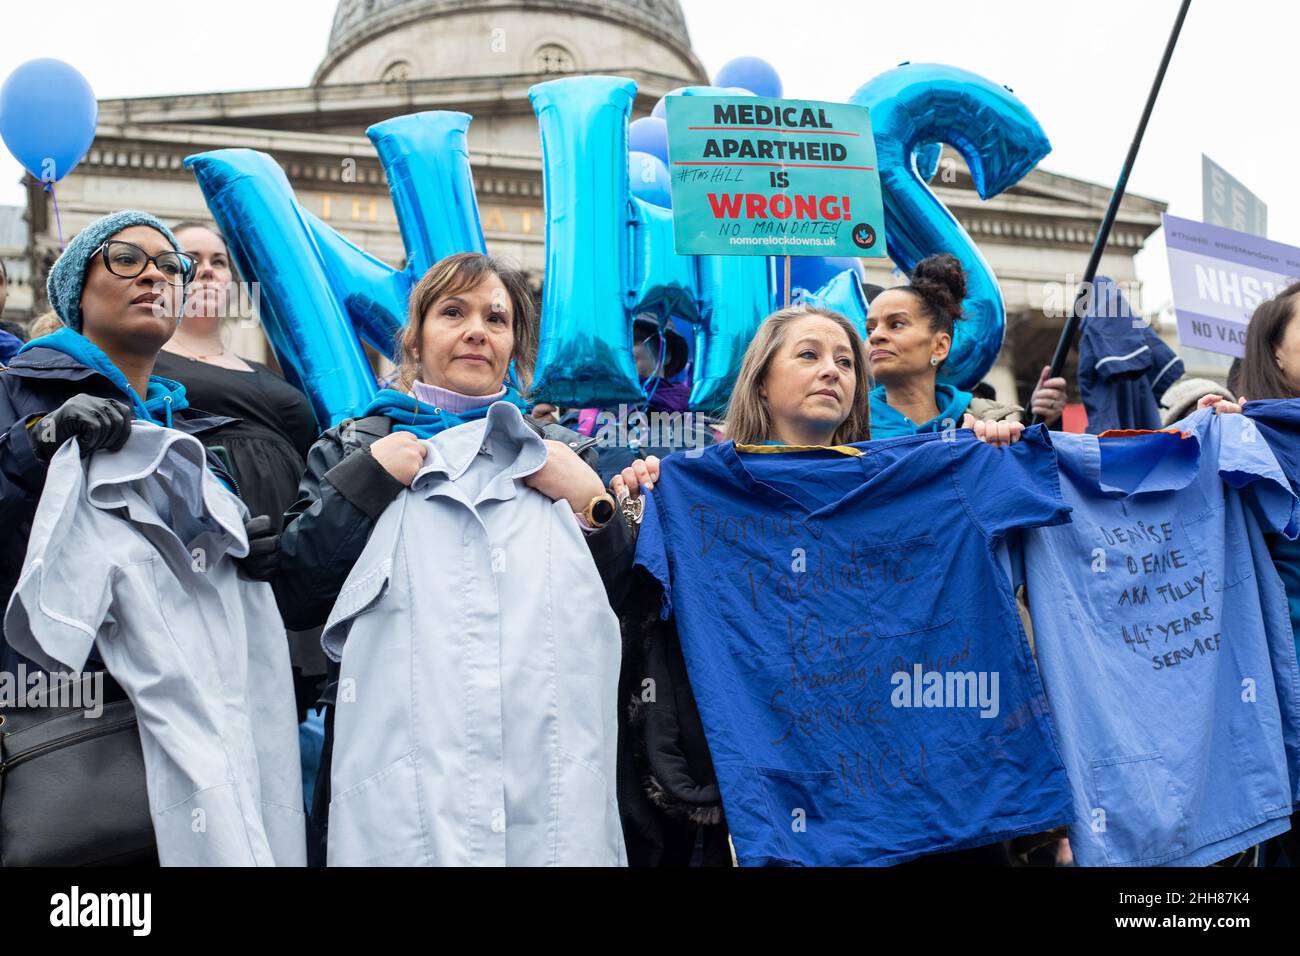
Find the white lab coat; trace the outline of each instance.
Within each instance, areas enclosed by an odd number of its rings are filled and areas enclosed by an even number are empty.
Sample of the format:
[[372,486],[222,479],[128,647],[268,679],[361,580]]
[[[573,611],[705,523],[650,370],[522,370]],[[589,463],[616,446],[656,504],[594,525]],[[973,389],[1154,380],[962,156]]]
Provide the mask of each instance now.
[[20,578],[5,614],[5,637],[15,649],[49,670],[81,670],[94,646],[136,709],[159,860],[165,866],[248,865],[306,865],[306,844],[296,712],[287,643],[270,585],[241,576],[232,558],[248,554],[243,503],[219,483],[206,466],[204,447],[192,435],[136,421],[126,444],[117,452],[98,451],[83,461],[75,439],[64,444],[51,459]]
[[328,852],[329,865],[625,865],[625,855],[615,795],[616,703],[621,644],[618,623],[568,502],[550,500],[521,481],[546,463],[546,448],[510,403],[496,403],[483,419],[447,430],[427,441],[427,459],[414,481],[382,514],[338,597],[321,639],[328,655],[341,662],[332,768]]

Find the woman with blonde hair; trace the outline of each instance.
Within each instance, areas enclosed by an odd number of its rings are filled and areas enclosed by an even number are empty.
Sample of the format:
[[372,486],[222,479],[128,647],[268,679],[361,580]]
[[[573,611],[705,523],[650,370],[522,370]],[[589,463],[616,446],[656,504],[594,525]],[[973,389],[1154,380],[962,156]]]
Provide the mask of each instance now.
[[230,322],[240,296],[240,286],[225,239],[212,227],[187,220],[172,227],[183,251],[195,261],[195,274],[173,337],[164,344],[157,363],[158,374],[180,381],[195,404],[234,421],[204,440],[230,466],[252,514],[273,516],[277,531],[281,515],[294,503],[307,452],[320,433],[307,397],[266,364],[239,356],[230,346]]
[[781,443],[786,445],[831,446],[869,440],[870,436],[870,406],[864,343],[847,318],[833,311],[799,305],[787,308],[768,316],[746,352],[728,408],[726,436],[741,444]]
[[[740,443],[803,446],[831,446],[863,441],[870,439],[870,399],[866,369],[865,343],[848,319],[831,310],[797,304],[768,315],[748,346],[726,412],[726,437]],[[611,489],[621,501],[652,489],[659,472],[659,459],[652,457],[634,463],[611,481]]]
[[[203,436],[203,442],[230,470],[252,515],[257,516],[271,534],[279,532],[283,514],[295,503],[308,452],[320,432],[307,397],[266,364],[238,355],[231,345],[231,319],[238,311],[241,287],[225,238],[212,227],[196,221],[182,221],[171,228],[183,252],[194,261],[195,269],[173,336],[161,347],[155,372],[183,384],[192,403],[230,421]],[[318,633],[314,630],[288,635],[299,721],[304,721],[319,695],[326,668]]]
[[50,334],[62,327],[63,322],[59,315],[53,308],[33,318],[28,330],[29,340]]
[[[735,514],[726,495],[767,494],[794,504],[802,487],[811,501],[828,488],[844,493],[843,475],[829,459],[861,457],[863,449],[854,446],[872,439],[872,399],[867,372],[866,342],[845,317],[829,310],[798,305],[775,312],[763,322],[745,353],[725,416],[728,445],[707,449],[715,464],[701,467],[686,499],[679,482],[675,499],[679,517],[686,514],[691,542],[698,533],[701,549],[730,547],[735,542],[709,523],[711,515],[727,514],[733,529],[761,529],[763,518],[749,511]],[[718,780],[677,630],[677,599],[640,571],[624,613],[624,658],[620,691],[623,751],[620,766],[620,808],[631,865],[728,865],[733,862]],[[611,482],[611,489],[623,500],[653,489],[661,474],[659,461],[637,462]],[[656,530],[644,534],[637,561],[644,570],[664,569],[662,491],[654,500]],[[754,649],[784,646],[785,634],[761,636],[761,627],[748,621],[743,631]],[[759,571],[749,582],[764,581],[761,552],[739,548]],[[716,626],[723,631],[735,606],[718,601]],[[1006,861],[999,846],[972,854],[978,860]],[[689,465],[675,452],[668,465],[678,464],[678,482]],[[994,436],[974,432],[986,444],[1001,444]],[[726,565],[719,560],[719,585],[726,576]],[[653,687],[654,701],[646,699],[646,687]],[[642,507],[637,501],[626,509],[634,513]],[[694,496],[717,492],[718,499]]]
[[[626,702],[621,714],[620,805],[631,865],[729,865],[732,861],[719,791],[709,750],[672,623],[661,619],[656,588],[643,580],[629,601],[625,621],[625,648],[619,700]],[[793,451],[861,442],[870,439],[870,406],[864,341],[846,317],[829,310],[798,305],[777,311],[765,319],[745,353],[726,413],[726,437],[750,450],[771,446]],[[650,458],[635,463],[611,481],[611,489],[622,501],[652,490],[659,475],[659,460]],[[654,682],[660,704],[651,709],[642,703],[641,688],[647,677]]]
[[[490,406],[503,401],[525,410],[528,405],[519,388],[508,380],[511,365],[521,387],[529,382],[537,344],[536,312],[524,276],[490,256],[466,252],[443,259],[427,272],[410,294],[409,318],[397,341],[398,368],[393,388],[383,389],[358,416],[326,431],[311,449],[298,500],[286,515],[275,587],[286,625],[299,630],[324,624],[343,585],[381,515],[400,492],[410,486],[425,460],[428,439],[456,426],[485,417]],[[618,607],[632,557],[630,532],[594,471],[595,443],[557,425],[538,423],[525,414],[522,420],[546,441],[546,464],[522,481],[554,501],[567,501],[586,540],[612,606]],[[313,862],[323,862],[338,665],[334,663],[322,703],[327,705],[325,746],[313,798]]]

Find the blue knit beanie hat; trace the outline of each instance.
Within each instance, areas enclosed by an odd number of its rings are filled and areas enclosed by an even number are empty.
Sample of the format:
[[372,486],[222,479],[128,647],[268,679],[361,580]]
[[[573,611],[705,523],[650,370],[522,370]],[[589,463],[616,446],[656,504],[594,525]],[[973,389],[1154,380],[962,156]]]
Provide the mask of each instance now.
[[176,251],[181,251],[180,245],[170,230],[156,217],[138,210],[124,210],[105,216],[82,229],[68,244],[50,270],[47,282],[47,294],[50,305],[66,326],[79,333],[82,329],[81,299],[85,277],[91,258],[104,242],[124,229],[139,225],[149,226],[162,234]]

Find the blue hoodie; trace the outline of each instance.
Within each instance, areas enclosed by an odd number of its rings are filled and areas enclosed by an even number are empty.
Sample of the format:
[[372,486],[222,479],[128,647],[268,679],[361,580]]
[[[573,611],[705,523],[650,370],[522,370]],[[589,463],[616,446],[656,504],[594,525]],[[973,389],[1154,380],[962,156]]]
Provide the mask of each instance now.
[[[1274,454],[1296,493],[1300,495],[1300,399],[1279,400],[1250,400],[1243,408],[1243,413],[1253,420]],[[1293,634],[1300,650],[1300,541],[1289,539],[1283,535],[1274,535],[1269,538],[1270,553],[1287,592]]]
[[101,374],[116,386],[131,403],[136,419],[172,427],[172,413],[188,407],[185,388],[181,383],[158,376],[150,376],[146,397],[142,399],[105,353],[86,337],[65,327],[26,343],[19,351],[19,355],[31,349],[44,347],[63,353]]
[[887,404],[885,387],[881,384],[870,392],[870,432],[872,440],[912,435],[930,432],[940,432],[950,428],[959,428],[972,399],[972,394],[945,384],[937,384],[935,399],[940,414],[919,426]]

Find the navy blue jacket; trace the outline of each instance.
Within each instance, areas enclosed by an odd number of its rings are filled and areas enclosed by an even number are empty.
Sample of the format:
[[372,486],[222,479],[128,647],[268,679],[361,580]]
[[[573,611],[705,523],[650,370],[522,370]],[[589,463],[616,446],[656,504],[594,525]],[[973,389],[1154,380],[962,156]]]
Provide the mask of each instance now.
[[[0,538],[4,541],[0,551],[0,667],[10,672],[21,659],[3,641],[3,614],[20,574],[33,521],[46,476],[46,465],[37,458],[30,429],[39,419],[79,393],[127,401],[119,389],[102,374],[58,350],[37,347],[14,357],[8,367],[0,366]],[[192,435],[202,435],[235,420],[185,408],[173,414],[172,427]],[[226,485],[238,491],[233,479],[209,451],[208,465]],[[39,669],[28,662],[29,672]]]
[[1166,389],[1184,375],[1184,365],[1181,359],[1131,307],[1114,282],[1100,275],[1095,282],[1083,324],[1079,344],[1078,383],[1088,419],[1087,430],[1092,435],[1111,429],[1159,429],[1163,427],[1159,402]]

